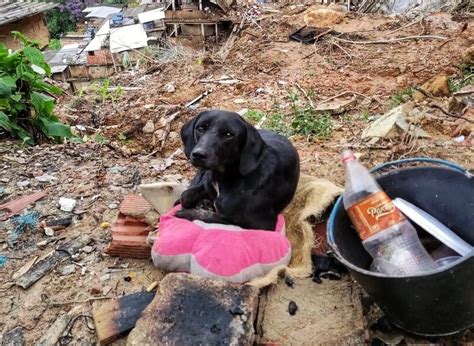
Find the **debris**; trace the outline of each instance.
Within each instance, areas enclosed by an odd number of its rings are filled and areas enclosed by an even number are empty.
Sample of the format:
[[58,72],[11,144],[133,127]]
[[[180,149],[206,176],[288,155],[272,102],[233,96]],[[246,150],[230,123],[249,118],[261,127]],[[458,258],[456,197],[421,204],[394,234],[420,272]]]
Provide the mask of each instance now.
[[9,241],[8,239],[9,246],[13,246],[23,233],[28,229],[33,231],[37,227],[38,217],[38,213],[34,212],[30,212],[23,215],[16,216],[12,218],[11,222],[15,227],[13,231],[10,234]]
[[148,292],[149,292],[155,289],[158,285],[158,281],[155,281],[149,285],[146,290]]
[[75,254],[90,241],[90,238],[84,236],[80,236],[68,242],[64,243],[56,250],[48,254],[36,262],[22,275],[16,279],[15,284],[25,289],[29,288],[32,285],[44,276],[50,272],[61,262],[66,258]]
[[50,237],[54,236],[54,231],[53,229],[49,227],[45,227],[44,230],[44,234],[49,237]]
[[100,226],[102,229],[106,229],[110,227],[110,223],[108,222],[102,222],[100,225]]
[[102,275],[99,279],[101,281],[105,281],[110,280],[111,276],[110,274],[106,274]]
[[306,44],[312,44],[316,42],[321,38],[326,35],[330,34],[331,35],[339,35],[340,33],[328,28],[318,28],[310,26],[304,26],[296,31],[289,35],[289,38],[295,41],[300,42]]
[[23,189],[29,186],[30,185],[30,181],[28,180],[24,180],[26,181],[21,181],[17,182],[17,186],[21,189]]
[[47,330],[41,337],[35,345],[36,346],[43,346],[56,345],[65,330],[79,309],[78,307],[72,309],[67,313],[60,315],[55,321]]
[[434,77],[421,86],[420,89],[425,92],[423,93],[419,91],[416,91],[413,96],[416,102],[425,99],[426,97],[424,93],[426,93],[432,97],[449,96],[450,92],[449,90],[448,79],[446,75],[442,74]]
[[100,346],[101,345],[106,345],[121,337],[133,328],[140,317],[143,311],[151,302],[155,295],[155,291],[150,292],[139,292],[127,295],[110,301],[94,308],[92,313]]
[[1,216],[0,217],[0,221],[4,221],[8,219],[13,215],[17,213],[25,208],[32,203],[45,197],[47,194],[41,191],[19,199],[11,201],[7,203],[0,205],[0,210],[6,210],[10,212]]
[[160,182],[158,183],[148,184],[140,186],[140,190],[143,196],[153,207],[160,215],[164,214],[172,208],[176,201],[178,201],[182,193],[186,189],[186,185],[172,182]]
[[94,248],[91,246],[88,245],[84,247],[83,246],[82,251],[86,253],[90,253],[93,252]]
[[75,272],[75,265],[73,264],[72,264],[64,266],[61,270],[61,275],[65,276],[68,275],[69,275]]
[[51,182],[57,180],[57,178],[48,174],[43,174],[43,175],[35,177],[35,180],[39,181],[41,183],[46,183]]
[[334,100],[320,103],[316,106],[315,111],[324,112],[328,112],[332,114],[333,115],[338,115],[343,113],[349,110],[351,108],[350,107],[354,106],[357,101],[358,100],[354,97],[348,100]]
[[414,137],[421,137],[430,138],[430,135],[420,128],[408,123],[405,113],[406,113],[406,103],[393,109],[375,121],[362,132],[362,139],[375,138],[391,138],[397,135],[397,129],[400,129]]
[[130,282],[131,282],[132,278],[130,276],[126,276],[122,278],[125,280],[123,281]]
[[62,197],[59,199],[60,209],[63,211],[67,212],[71,212],[74,208],[77,202],[75,199],[74,199]]
[[294,316],[296,313],[298,309],[298,308],[297,304],[293,301],[291,301],[289,302],[288,311],[291,316]]
[[303,13],[303,20],[306,26],[324,27],[328,27],[333,26],[341,22],[345,16],[344,12],[337,11],[329,9],[321,8],[313,8],[311,7]]
[[218,79],[208,80],[202,79],[197,82],[201,83],[206,84],[210,83],[228,85],[232,85],[239,84],[241,81],[239,79],[233,78],[233,77],[225,75]]
[[41,221],[40,226],[44,228],[49,228],[53,230],[60,230],[65,228],[69,226],[72,222],[72,217],[65,217],[67,218],[63,218],[46,221]]
[[4,267],[8,260],[8,257],[4,255],[0,254],[0,268]]
[[171,93],[175,92],[175,88],[173,83],[168,83],[165,87],[166,92]]
[[422,35],[418,36],[410,36],[406,37],[394,38],[386,40],[362,41],[353,41],[345,39],[335,37],[334,39],[336,40],[344,43],[355,44],[367,45],[372,44],[389,44],[410,40],[416,40],[425,39],[429,40],[432,39],[443,40],[447,40],[447,38],[442,36],[425,35]]
[[112,210],[119,208],[117,207],[119,206],[115,203],[112,203],[108,205],[108,208]]
[[153,133],[155,130],[155,128],[154,124],[152,120],[148,120],[142,129],[143,132],[146,133]]
[[100,294],[102,290],[100,289],[102,288],[94,287],[92,289],[91,287],[90,294],[92,295],[96,295]]
[[2,346],[21,346],[25,345],[25,342],[23,332],[23,328],[19,326],[10,330],[3,334],[2,342]]
[[[191,344],[214,344],[218,343],[229,344],[249,345],[253,344],[255,337],[254,325],[257,309],[259,292],[257,288],[246,285],[236,285],[210,279],[203,278],[188,274],[174,273],[168,275],[160,282],[159,290],[151,304],[146,308],[127,340],[127,346],[154,344],[160,343],[164,340],[170,344],[184,345]],[[158,324],[162,328],[155,328]]]

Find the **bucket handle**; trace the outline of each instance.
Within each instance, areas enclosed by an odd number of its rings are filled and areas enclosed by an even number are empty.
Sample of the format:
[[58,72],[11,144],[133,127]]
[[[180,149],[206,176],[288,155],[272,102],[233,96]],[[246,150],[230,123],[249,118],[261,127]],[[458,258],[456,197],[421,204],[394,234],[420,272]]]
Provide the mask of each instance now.
[[419,157],[414,157],[416,158],[411,158],[388,162],[377,166],[371,169],[371,173],[378,173],[384,169],[388,167],[395,166],[401,166],[405,164],[412,163],[417,163],[422,162],[436,164],[447,167],[464,174],[470,178],[473,176],[464,168],[450,161],[438,159]]

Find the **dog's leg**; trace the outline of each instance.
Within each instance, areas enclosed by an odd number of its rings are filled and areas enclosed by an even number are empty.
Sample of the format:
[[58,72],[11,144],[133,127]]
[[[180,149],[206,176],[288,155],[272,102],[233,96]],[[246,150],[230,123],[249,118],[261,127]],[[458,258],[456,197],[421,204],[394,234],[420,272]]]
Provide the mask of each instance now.
[[222,215],[217,212],[212,211],[198,208],[192,209],[182,209],[176,213],[177,217],[185,219],[192,221],[196,220],[200,220],[207,223],[214,223],[229,224],[229,221],[222,216]]
[[204,171],[199,171],[196,176],[192,180],[189,188],[182,193],[180,199],[180,203],[184,209],[191,209],[197,207],[200,202],[206,199],[212,200],[212,198],[208,192],[208,188],[206,188],[208,178],[208,174]]

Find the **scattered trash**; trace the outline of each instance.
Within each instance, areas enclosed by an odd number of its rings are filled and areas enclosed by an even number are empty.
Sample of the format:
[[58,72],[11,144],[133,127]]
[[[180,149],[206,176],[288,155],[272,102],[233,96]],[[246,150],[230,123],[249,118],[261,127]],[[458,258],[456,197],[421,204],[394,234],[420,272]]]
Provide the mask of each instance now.
[[346,179],[343,200],[344,206],[362,241],[363,246],[373,258],[373,269],[392,276],[401,275],[412,275],[436,269],[437,266],[419,240],[416,230],[394,205],[392,201],[380,187],[369,171],[358,162],[351,151],[347,150],[342,153],[342,161],[344,165]]
[[298,309],[298,308],[297,304],[293,301],[291,301],[289,302],[288,311],[291,316],[294,316],[296,313]]
[[45,227],[44,230],[44,234],[49,237],[50,237],[54,236],[54,231],[53,229],[49,227]]
[[69,226],[72,222],[72,217],[65,217],[67,218],[63,218],[45,221],[41,221],[40,225],[44,228],[49,228],[53,230],[60,230],[65,228]]
[[406,104],[397,107],[388,112],[388,113],[375,121],[364,130],[361,135],[362,139],[375,138],[382,138],[386,139],[391,138],[397,135],[397,129],[400,129],[405,132],[416,138],[417,137],[432,138],[429,134],[420,128],[409,123],[406,118],[405,111]]
[[26,230],[34,230],[37,226],[39,216],[37,212],[31,212],[26,214],[13,217],[11,221],[15,228],[11,231],[8,242],[8,243],[11,248]]
[[0,268],[2,268],[7,263],[8,259],[8,257],[4,255],[0,254]]
[[153,299],[155,295],[155,291],[148,292],[139,292],[123,296],[119,298],[111,300],[99,306],[93,308],[92,314],[99,342],[102,345],[109,344],[134,328],[137,321],[140,317],[143,311]]
[[112,203],[108,205],[108,208],[112,210],[119,208],[117,207],[119,206],[115,203]]
[[0,210],[6,210],[10,212],[1,216],[0,217],[0,221],[4,221],[8,219],[12,216],[25,208],[31,204],[45,197],[46,193],[40,191],[32,194],[28,196],[17,199],[4,204],[0,205]]
[[74,208],[76,205],[77,201],[74,199],[62,197],[59,199],[60,209],[63,211],[67,212],[71,212]]
[[48,183],[53,181],[58,180],[57,178],[48,174],[43,174],[43,175],[35,177],[35,180],[39,181],[41,183]]
[[175,92],[175,88],[173,84],[174,83],[168,83],[165,87],[166,92],[171,93]]
[[102,222],[100,225],[100,226],[102,229],[106,229],[110,227],[110,223],[108,222]]

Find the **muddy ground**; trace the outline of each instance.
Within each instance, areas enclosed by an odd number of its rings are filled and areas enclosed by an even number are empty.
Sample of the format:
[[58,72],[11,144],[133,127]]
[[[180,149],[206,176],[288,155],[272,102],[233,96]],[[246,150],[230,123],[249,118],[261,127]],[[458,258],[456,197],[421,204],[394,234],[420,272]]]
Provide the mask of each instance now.
[[[181,147],[179,131],[183,123],[202,110],[212,108],[240,111],[247,109],[247,116],[254,114],[272,119],[277,113],[290,120],[295,111],[347,92],[336,100],[354,99],[349,108],[340,115],[329,115],[333,132],[323,137],[289,134],[300,154],[302,172],[343,184],[343,174],[338,155],[344,147],[351,146],[368,168],[389,160],[418,156],[434,157],[453,161],[469,169],[474,169],[474,154],[470,141],[454,141],[455,119],[425,104],[423,108],[430,118],[421,125],[432,137],[427,139],[413,139],[401,134],[391,138],[369,143],[361,139],[361,133],[375,118],[401,103],[412,100],[410,89],[421,85],[431,78],[443,74],[454,80],[462,78],[463,58],[472,47],[474,30],[470,18],[462,15],[434,14],[415,24],[404,18],[348,13],[339,22],[327,24],[336,33],[324,36],[314,44],[305,45],[288,39],[288,35],[305,24],[305,6],[274,6],[265,11],[243,30],[223,62],[216,46],[206,53],[179,47],[179,58],[164,62],[155,56],[156,62],[136,71],[126,71],[112,78],[111,85],[123,87],[123,93],[92,91],[62,97],[57,108],[58,114],[77,129],[88,142],[83,144],[43,145],[26,149],[13,142],[0,142],[0,201],[7,201],[40,189],[48,192],[47,197],[33,205],[27,212],[36,211],[42,221],[73,215],[73,224],[49,237],[40,229],[26,231],[14,245],[7,244],[14,225],[11,221],[0,223],[1,253],[10,258],[0,272],[0,315],[0,332],[5,332],[16,326],[23,326],[26,344],[33,344],[60,314],[77,306],[85,315],[103,299],[138,291],[161,279],[164,273],[152,267],[150,261],[110,258],[102,252],[110,238],[110,229],[103,222],[112,223],[123,195],[138,192],[139,184],[157,181],[164,175],[175,175],[181,179],[190,178],[194,171],[181,152],[166,163],[164,159]],[[26,290],[13,285],[14,274],[55,249],[59,242],[85,234],[91,239],[88,247]],[[72,344],[89,344],[95,342],[95,332],[86,328],[86,321],[79,320],[71,329]],[[441,36],[446,39],[424,39],[375,44],[357,44],[350,41],[380,41],[417,35]],[[73,213],[62,212],[58,207],[59,197],[69,197],[78,200]],[[177,110],[182,110],[172,124],[162,149],[159,141],[165,132],[166,120]],[[211,93],[190,108],[183,111],[182,106],[212,88]],[[237,84],[227,85],[212,81],[224,77],[237,80]],[[474,340],[468,333],[455,340]],[[315,291],[305,283],[300,292]],[[154,125],[151,131],[143,128],[151,120]],[[447,104],[448,97],[438,97],[439,102]],[[73,263],[75,269],[71,272],[64,268]],[[369,319],[359,322],[367,328]],[[45,174],[54,177],[41,179]],[[317,325],[323,331],[325,325]]]

